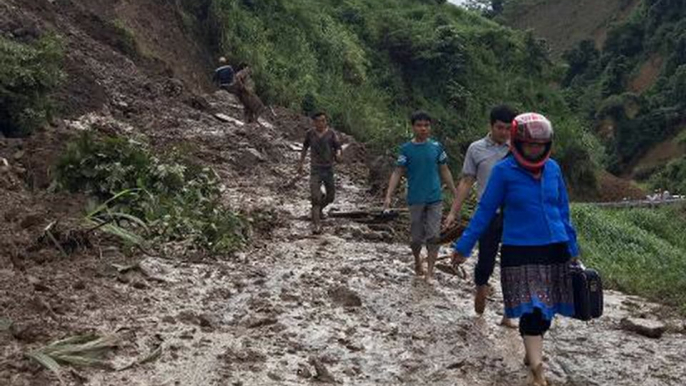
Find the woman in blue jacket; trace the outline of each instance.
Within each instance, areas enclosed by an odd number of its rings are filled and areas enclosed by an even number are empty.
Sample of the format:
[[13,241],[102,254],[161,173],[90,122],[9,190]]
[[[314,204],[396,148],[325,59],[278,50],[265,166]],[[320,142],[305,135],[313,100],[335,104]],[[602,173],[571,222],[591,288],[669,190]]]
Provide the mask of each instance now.
[[553,138],[552,124],[543,115],[527,112],[516,117],[512,124],[511,143],[511,154],[495,166],[474,217],[460,239],[454,243],[453,265],[463,263],[499,208],[503,208],[504,224],[501,254],[501,281],[504,300],[505,313],[508,318],[520,318],[519,331],[523,338],[526,354],[525,362],[529,364],[533,377],[533,385],[542,386],[547,385],[543,372],[542,355],[543,335],[548,330],[555,315],[573,316],[574,310],[569,265],[575,263],[579,253],[575,231],[570,220],[568,195],[560,167],[550,156]]

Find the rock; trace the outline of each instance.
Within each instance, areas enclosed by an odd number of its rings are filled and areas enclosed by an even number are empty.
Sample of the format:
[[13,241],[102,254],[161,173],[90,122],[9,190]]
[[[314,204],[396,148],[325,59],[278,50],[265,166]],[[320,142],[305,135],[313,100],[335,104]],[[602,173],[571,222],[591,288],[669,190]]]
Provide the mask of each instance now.
[[365,240],[372,241],[384,241],[384,236],[379,232],[371,231],[362,234],[362,238]]
[[207,329],[212,329],[216,323],[214,319],[211,315],[203,314],[198,316],[198,320],[200,327]]
[[119,274],[117,275],[117,279],[120,283],[127,284],[131,282],[131,280],[127,275]]
[[20,226],[24,229],[31,228],[42,223],[44,219],[43,215],[39,215],[33,214],[34,215],[29,215],[27,216],[20,222]]
[[238,126],[243,126],[246,124],[245,123],[237,119],[221,113],[214,114],[214,116],[221,121],[234,124]]
[[275,381],[283,381],[283,380],[279,375],[271,371],[267,373],[267,376],[271,379]]
[[193,339],[194,338],[195,330],[194,328],[183,332],[179,337],[180,339],[189,340]]
[[252,167],[259,162],[265,162],[266,160],[265,156],[255,148],[246,148],[241,153],[241,164]]
[[39,340],[42,335],[39,325],[35,324],[17,324],[15,323],[10,326],[9,330],[13,337],[18,340],[22,342],[29,343],[33,343]]
[[46,285],[39,279],[33,276],[28,275],[27,280],[33,287],[35,291],[42,292],[48,292],[52,289]]
[[300,365],[297,371],[297,375],[300,377],[308,379],[312,377],[312,375],[309,369],[304,365]]
[[162,322],[169,324],[176,324],[176,322],[175,318],[170,315],[167,315],[162,318]]
[[192,95],[184,101],[186,104],[197,110],[202,111],[209,111],[212,107],[205,97],[196,95]]
[[180,80],[175,78],[171,78],[166,81],[163,86],[164,92],[167,96],[174,97],[178,96],[182,94],[184,90],[184,83]]
[[274,126],[269,122],[262,118],[258,118],[258,122],[263,128],[268,129],[274,129]]
[[328,294],[334,303],[341,306],[346,307],[360,307],[362,303],[361,299],[358,294],[351,290],[346,287],[340,286],[336,286],[338,287],[333,287],[328,290]]
[[646,337],[658,339],[662,336],[666,329],[666,325],[661,322],[652,320],[637,318],[625,318],[621,320],[621,325],[624,330],[630,331]]
[[77,280],[72,286],[73,289],[78,290],[82,290],[86,288],[85,282],[81,280]]
[[272,325],[277,323],[279,321],[275,318],[274,318],[268,317],[270,318],[253,319],[249,320],[247,324],[248,328],[258,328],[260,327]]
[[316,358],[312,357],[309,361],[311,365],[315,367],[315,374],[314,378],[320,382],[331,383],[336,383],[335,379],[330,373],[326,367],[322,362],[322,361]]
[[141,290],[148,289],[149,287],[146,283],[140,280],[134,280],[131,285],[132,285],[133,288]]

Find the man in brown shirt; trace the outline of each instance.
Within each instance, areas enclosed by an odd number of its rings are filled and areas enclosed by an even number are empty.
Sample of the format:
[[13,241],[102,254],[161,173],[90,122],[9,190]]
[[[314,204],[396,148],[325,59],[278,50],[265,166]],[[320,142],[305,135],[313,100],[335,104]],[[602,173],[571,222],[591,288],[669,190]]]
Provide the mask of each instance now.
[[248,124],[257,123],[259,118],[265,107],[259,96],[255,93],[253,82],[251,78],[252,69],[242,63],[239,67],[241,68],[235,75],[233,82],[228,86],[225,87],[229,92],[236,95],[244,107],[244,118]]
[[[314,129],[308,130],[303,144],[303,148],[298,166],[298,173],[302,174],[305,159],[309,148],[310,152],[311,165],[310,180],[310,190],[312,206],[311,213],[313,225],[313,233],[317,234],[321,232],[320,224],[323,210],[326,206],[334,201],[335,194],[334,171],[334,163],[340,159],[341,155],[341,146],[337,136],[333,130],[328,127],[327,118],[324,113],[318,112],[313,115]],[[324,184],[326,194],[322,194],[321,188]]]

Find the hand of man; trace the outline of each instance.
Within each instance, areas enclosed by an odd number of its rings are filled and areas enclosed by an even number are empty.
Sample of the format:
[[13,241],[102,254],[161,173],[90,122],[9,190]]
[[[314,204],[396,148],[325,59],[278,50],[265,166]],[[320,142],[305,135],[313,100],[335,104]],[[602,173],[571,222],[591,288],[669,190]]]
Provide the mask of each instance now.
[[387,212],[390,208],[391,204],[391,198],[387,197],[386,196],[383,206],[383,212]]
[[443,228],[446,229],[448,229],[454,224],[456,216],[455,215],[453,212],[450,212],[446,218],[443,224]]
[[462,255],[458,252],[454,250],[452,257],[451,265],[457,270],[459,266],[467,261],[467,258]]

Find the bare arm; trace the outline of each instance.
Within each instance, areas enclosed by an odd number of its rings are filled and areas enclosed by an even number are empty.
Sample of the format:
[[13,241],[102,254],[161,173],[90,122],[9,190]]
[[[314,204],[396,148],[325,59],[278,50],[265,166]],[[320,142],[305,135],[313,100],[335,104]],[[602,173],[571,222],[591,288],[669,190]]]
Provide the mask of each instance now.
[[386,195],[384,203],[384,210],[388,209],[390,206],[393,194],[397,188],[401,178],[405,171],[405,167],[396,167],[390,178],[389,183],[388,189]]
[[456,191],[451,209],[447,218],[444,225],[447,227],[451,226],[455,219],[459,214],[461,210],[462,206],[464,202],[468,196],[473,186],[476,181],[475,177],[470,175],[466,175],[461,178]]
[[455,196],[457,195],[457,191],[455,186],[454,183],[452,174],[447,164],[442,164],[440,167],[440,171],[441,177],[443,181],[447,186],[451,193]]
[[297,171],[298,173],[302,173],[304,165],[304,164],[310,144],[309,134],[306,134],[306,137],[303,143],[303,146],[298,164]]
[[301,152],[301,154],[298,165],[298,170],[302,170],[307,154],[307,150],[304,146],[303,149]]

